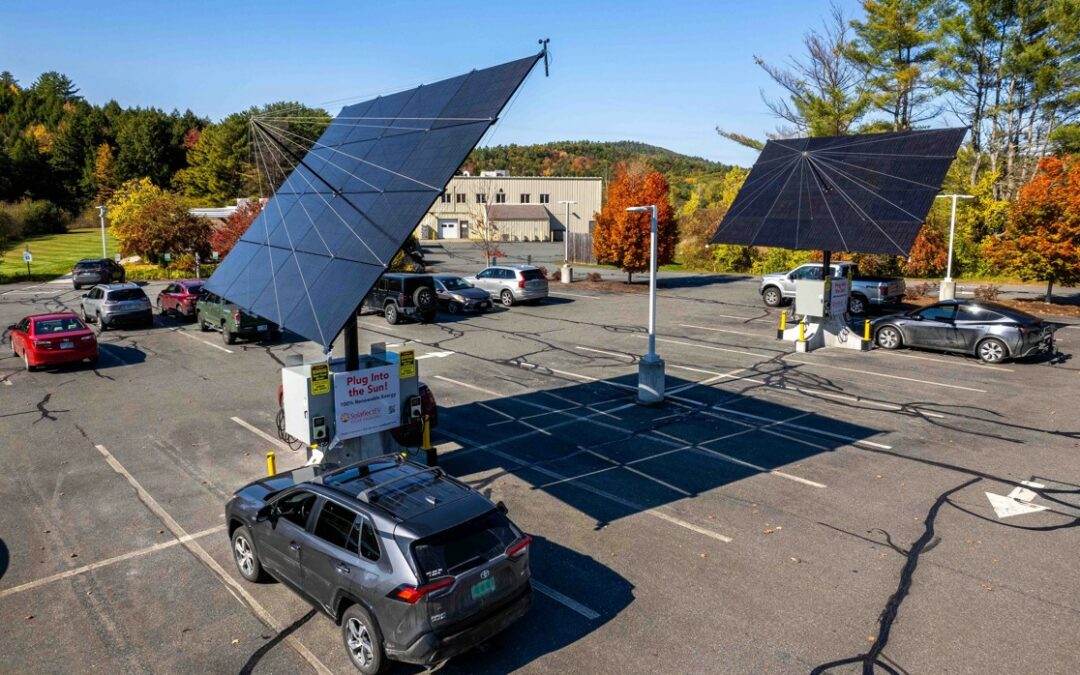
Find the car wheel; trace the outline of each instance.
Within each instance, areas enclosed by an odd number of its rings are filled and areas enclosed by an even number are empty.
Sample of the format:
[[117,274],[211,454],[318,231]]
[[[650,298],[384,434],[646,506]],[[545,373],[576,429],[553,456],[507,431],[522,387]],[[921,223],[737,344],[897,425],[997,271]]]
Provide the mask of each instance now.
[[96,367],[99,361],[99,354],[95,354],[95,355],[89,358],[88,362],[92,367]]
[[230,328],[227,323],[223,323],[221,332],[223,341],[226,345],[232,345],[236,343],[236,336],[232,332]]
[[200,332],[209,332],[210,328],[205,321],[201,314],[196,314],[196,320],[199,326]]
[[762,293],[763,302],[768,306],[773,307],[780,306],[782,299],[782,294],[778,288],[774,287],[767,287]]
[[399,315],[398,310],[395,304],[391,303],[384,308],[384,316],[387,322],[392,325],[396,325],[399,320]]
[[849,313],[856,315],[861,315],[865,313],[867,309],[866,304],[866,300],[861,296],[853,295],[849,297],[848,308]]
[[515,304],[515,299],[512,291],[505,289],[500,294],[500,300],[504,306],[510,307]]
[[368,613],[360,604],[353,604],[344,613],[341,620],[343,642],[354,666],[362,673],[366,675],[375,675],[383,670],[385,659],[383,654],[381,634],[377,626]]
[[251,582],[258,582],[263,580],[265,576],[253,544],[253,539],[249,530],[246,526],[240,526],[234,532],[231,538],[233,557],[239,572],[244,579]]
[[82,286],[82,285],[77,283],[73,283],[73,289],[77,291],[77,290],[81,290]]
[[451,315],[456,315],[460,313],[462,309],[461,304],[457,302],[452,301],[448,303],[447,310]]
[[99,311],[96,315],[95,322],[99,325],[99,329],[103,332],[108,330],[109,326],[107,324],[100,313]]
[[976,352],[979,358],[985,363],[991,364],[1001,362],[1007,357],[1008,353],[1006,345],[1001,341],[995,338],[988,338],[979,343]]
[[884,326],[877,332],[876,340],[878,345],[885,349],[898,349],[902,344],[902,337],[898,329],[893,326]]

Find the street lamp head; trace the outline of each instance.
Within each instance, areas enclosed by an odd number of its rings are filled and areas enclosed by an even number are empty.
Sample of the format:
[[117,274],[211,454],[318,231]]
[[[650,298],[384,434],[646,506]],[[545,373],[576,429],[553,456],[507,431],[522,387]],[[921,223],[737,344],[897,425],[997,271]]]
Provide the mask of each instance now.
[[648,212],[652,210],[652,206],[635,206],[626,208],[626,211],[631,212]]
[[579,202],[572,200],[559,200],[558,203],[560,204],[564,204],[571,205],[576,204]]

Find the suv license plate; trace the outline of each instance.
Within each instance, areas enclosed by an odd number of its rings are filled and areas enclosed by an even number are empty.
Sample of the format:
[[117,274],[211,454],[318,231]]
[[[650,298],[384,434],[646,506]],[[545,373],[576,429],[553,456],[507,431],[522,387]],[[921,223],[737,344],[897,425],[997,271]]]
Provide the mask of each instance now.
[[478,599],[494,591],[495,589],[495,582],[494,578],[488,578],[472,586],[471,591],[471,596],[473,600]]
[[65,341],[60,343],[60,348],[63,349],[72,349],[74,345],[73,342],[67,341]]
[[257,331],[262,332],[264,332],[268,330],[268,326],[264,325],[260,325],[257,327]]

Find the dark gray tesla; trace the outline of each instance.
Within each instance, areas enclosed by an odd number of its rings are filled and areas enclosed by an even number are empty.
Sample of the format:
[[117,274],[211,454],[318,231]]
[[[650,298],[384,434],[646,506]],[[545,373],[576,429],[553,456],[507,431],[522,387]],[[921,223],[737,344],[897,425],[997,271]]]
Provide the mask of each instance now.
[[475,311],[482,312],[492,308],[491,295],[486,290],[478,288],[464,279],[456,275],[444,274],[433,275],[437,293],[439,306],[452,314]]
[[1020,358],[1034,354],[1053,351],[1053,328],[1033,315],[996,303],[982,301],[948,300],[914,311],[879,318],[871,324],[876,343],[886,349],[895,349],[903,346],[964,353],[975,355],[987,363],[996,363],[1009,358]]

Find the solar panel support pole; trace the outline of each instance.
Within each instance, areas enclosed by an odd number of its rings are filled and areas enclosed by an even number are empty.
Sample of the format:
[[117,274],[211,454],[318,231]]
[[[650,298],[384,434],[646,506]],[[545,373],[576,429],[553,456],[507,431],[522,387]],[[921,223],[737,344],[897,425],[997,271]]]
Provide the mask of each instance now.
[[346,371],[354,371],[359,369],[358,327],[357,322],[356,313],[355,311],[350,314],[343,328],[344,340],[343,344],[345,360],[345,367]]
[[665,394],[664,361],[657,356],[655,348],[656,341],[655,334],[657,266],[658,244],[658,218],[656,205],[628,207],[629,212],[650,212],[650,280],[648,326],[648,352],[639,363],[638,395],[637,402],[649,405],[663,402]]

